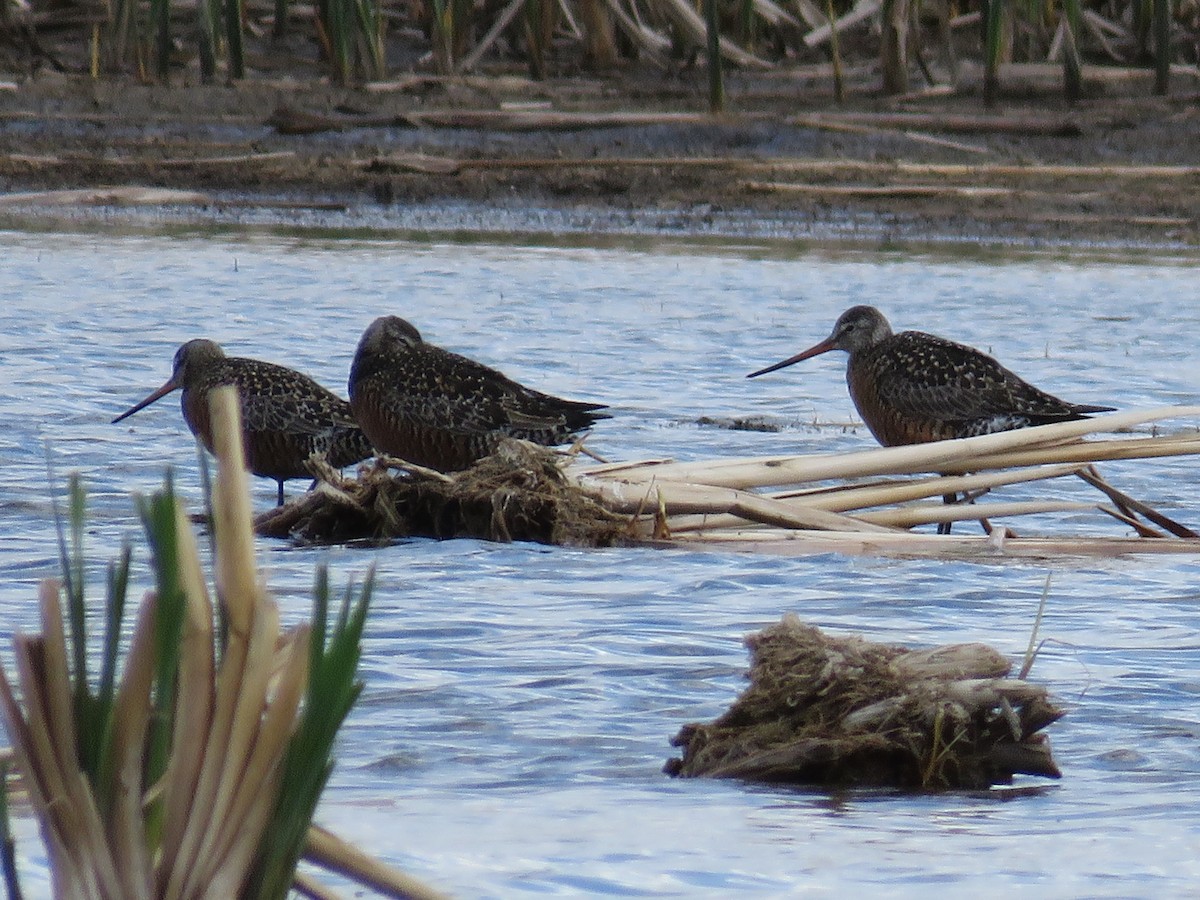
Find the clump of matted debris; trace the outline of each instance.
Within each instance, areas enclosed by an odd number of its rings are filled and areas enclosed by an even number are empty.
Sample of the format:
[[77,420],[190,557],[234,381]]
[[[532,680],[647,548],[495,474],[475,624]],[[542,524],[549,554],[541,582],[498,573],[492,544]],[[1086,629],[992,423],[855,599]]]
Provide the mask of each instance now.
[[847,786],[891,786],[915,789],[981,789],[1011,782],[1014,773],[1061,777],[1041,730],[1065,714],[1049,701],[1045,688],[1007,676],[1011,664],[995,650],[983,644],[962,644],[915,651],[856,638],[831,637],[789,615],[781,623],[746,638],[751,654],[750,685],[727,712],[709,724],[686,724],[671,743],[683,749],[683,757],[667,761],[669,775],[737,778],[757,781]]
[[322,484],[301,498],[258,517],[255,524],[258,534],[315,543],[419,536],[437,538],[472,537],[496,541],[530,541],[569,546],[613,546],[631,542],[630,517],[613,513],[599,502],[594,493],[563,475],[564,454],[524,441],[506,440],[490,455],[464,471],[447,474],[386,457],[360,469],[357,478],[346,479],[316,458],[310,462]]

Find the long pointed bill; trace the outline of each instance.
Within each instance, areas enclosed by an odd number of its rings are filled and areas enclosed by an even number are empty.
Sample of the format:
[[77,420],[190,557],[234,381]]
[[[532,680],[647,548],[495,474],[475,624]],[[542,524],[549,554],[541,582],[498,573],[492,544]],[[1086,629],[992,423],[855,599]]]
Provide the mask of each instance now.
[[160,399],[167,394],[175,390],[179,386],[172,378],[147,397],[123,413],[112,420],[111,424],[115,424],[121,421]]
[[772,372],[835,349],[832,336],[808,349],[796,355],[757,371],[750,374],[746,377],[751,378]]

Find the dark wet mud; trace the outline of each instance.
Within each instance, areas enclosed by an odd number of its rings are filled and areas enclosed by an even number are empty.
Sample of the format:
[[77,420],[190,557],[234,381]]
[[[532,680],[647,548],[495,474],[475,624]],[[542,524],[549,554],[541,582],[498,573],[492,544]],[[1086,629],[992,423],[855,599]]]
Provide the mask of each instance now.
[[[987,110],[967,82],[962,90],[883,98],[868,77],[838,106],[819,72],[730,77],[728,112],[715,118],[705,113],[702,73],[637,71],[534,82],[515,71],[457,78],[406,75],[384,85],[342,89],[321,79],[258,75],[233,85],[148,85],[43,71],[16,79],[0,93],[0,179],[0,218],[58,215],[91,207],[156,207],[184,220],[247,220],[441,230],[602,234],[675,233],[915,242],[1192,246],[1200,244],[1200,113],[1191,80],[1177,79],[1172,97],[1150,97],[1149,78],[1115,84],[1094,79],[1085,100],[1068,106],[1053,89],[1053,80],[1013,88],[1001,103]],[[133,187],[189,192],[146,195]],[[43,195],[82,188],[92,193]]]

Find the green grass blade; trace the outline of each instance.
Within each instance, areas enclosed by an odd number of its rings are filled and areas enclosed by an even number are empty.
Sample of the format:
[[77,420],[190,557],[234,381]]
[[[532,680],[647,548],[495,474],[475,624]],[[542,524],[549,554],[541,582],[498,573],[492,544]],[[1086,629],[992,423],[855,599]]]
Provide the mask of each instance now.
[[115,725],[113,716],[116,687],[116,673],[127,594],[129,573],[132,553],[130,546],[125,545],[119,562],[110,564],[108,571],[108,599],[100,675],[96,696],[91,704],[91,732],[95,735],[89,740],[81,740],[86,752],[92,759],[88,767],[101,815],[107,815],[113,801],[116,780],[114,771],[113,732]]
[[986,106],[994,105],[998,89],[998,68],[1003,45],[1002,33],[1003,11],[1003,0],[988,0],[985,12],[985,55],[984,100]]
[[1079,0],[1063,0],[1066,39],[1064,43],[1064,90],[1067,101],[1073,103],[1080,99],[1082,92],[1082,65],[1078,47],[1078,38],[1080,33],[1082,16]]
[[836,26],[836,16],[832,0],[825,0],[825,11],[831,31],[830,36],[830,50],[833,70],[835,97],[837,103],[842,104],[845,100],[845,90],[838,30]]
[[127,543],[122,549],[120,560],[108,566],[108,599],[106,627],[97,695],[102,705],[110,705],[115,689],[115,677],[121,630],[127,598],[129,575],[132,553],[131,547]]
[[274,19],[272,31],[272,36],[277,39],[284,37],[287,31],[289,11],[289,0],[275,0],[274,7]]
[[172,43],[170,29],[170,7],[169,0],[150,0],[151,19],[156,47],[156,72],[160,79],[165,82],[168,78],[172,48]]
[[1170,0],[1153,0],[1152,16],[1153,20],[1155,71],[1154,94],[1166,96],[1169,89],[1170,57],[1170,29],[1171,23]]
[[[68,494],[68,514],[65,520],[56,498],[52,497],[52,506],[56,526],[63,586],[68,602],[68,619],[76,690],[87,684],[85,599],[84,594],[83,521],[86,511],[86,505],[79,475],[73,474],[69,477]],[[67,530],[64,521],[70,522],[70,539],[68,543]]]
[[[147,759],[146,783],[153,784],[161,777],[168,763],[179,658],[179,643],[184,617],[185,597],[180,577],[180,562],[177,528],[177,502],[169,475],[166,488],[139,505],[148,541],[153,554],[158,596],[155,620],[155,650],[154,709],[151,721]],[[147,831],[152,846],[157,846],[161,830],[162,819],[161,806],[156,804],[147,813]]]
[[722,113],[725,108],[725,93],[723,75],[723,67],[720,50],[720,38],[717,0],[704,0],[704,5],[706,21],[707,57],[709,76],[709,108],[711,113],[716,114]]
[[332,746],[339,729],[363,687],[356,674],[361,651],[361,639],[374,582],[374,571],[370,572],[355,604],[352,589],[348,587],[334,628],[328,629],[329,590],[327,573],[320,569],[314,593],[313,625],[310,637],[310,658],[312,662],[303,712],[284,759],[281,791],[277,806],[258,853],[251,893],[258,897],[282,898],[286,895],[318,801],[333,768]]
[[244,50],[243,45],[243,6],[241,0],[226,0],[225,9],[226,38],[229,57],[229,73],[231,78],[236,79],[245,78]]
[[0,763],[0,864],[6,889],[6,896],[12,900],[23,900],[16,867],[15,844],[10,828],[8,805],[8,763]]
[[383,46],[383,22],[382,11],[377,3],[372,0],[353,0],[357,24],[364,52],[363,75],[370,79],[380,79],[386,75]]
[[213,81],[216,75],[216,62],[218,49],[214,16],[214,0],[199,0],[196,7],[198,27],[198,50],[201,78],[204,83],[209,83]]

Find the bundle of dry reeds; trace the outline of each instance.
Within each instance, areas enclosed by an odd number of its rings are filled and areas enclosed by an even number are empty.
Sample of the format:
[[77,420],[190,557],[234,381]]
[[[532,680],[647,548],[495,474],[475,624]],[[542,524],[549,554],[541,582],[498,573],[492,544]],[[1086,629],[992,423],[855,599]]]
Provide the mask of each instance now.
[[[1144,459],[1200,453],[1200,433],[1194,427],[1171,434],[1126,433],[1114,438],[1084,440],[1085,436],[1120,431],[1162,419],[1200,416],[1200,407],[1166,407],[936,443],[844,453],[678,463],[661,460],[593,466],[574,471],[581,484],[598,493],[610,508],[637,516],[639,533],[644,537],[762,547],[785,540],[845,549],[868,548],[890,552],[957,552],[967,550],[966,538],[911,534],[906,530],[916,525],[971,520],[989,521],[1037,513],[1098,511],[1121,521],[1142,537],[1172,537],[1172,541],[1138,541],[1138,549],[1197,550],[1197,533],[1106,483],[1093,465],[1102,461]],[[1103,492],[1106,501],[1081,502],[1052,499],[1012,502],[984,499],[983,494],[1006,485],[1057,479],[1075,475]],[[1024,544],[1030,552],[1118,552],[1129,549],[1127,537],[1074,538],[1056,543],[1054,538]],[[1023,552],[1009,530],[992,529],[989,535],[968,539],[971,546]],[[939,501],[948,494],[967,494],[978,502],[950,505]]]
[[[294,866],[309,838],[309,823],[330,770],[333,738],[358,694],[355,675],[370,586],[356,603],[348,590],[338,620],[327,629],[328,582],[319,575],[314,622],[285,631],[256,569],[249,497],[236,398],[231,387],[213,391],[213,425],[219,469],[212,500],[218,618],[187,516],[169,488],[141,504],[159,586],[144,596],[120,675],[118,653],[130,555],[111,568],[102,668],[96,683],[89,677],[82,576],[82,490],[73,492],[71,555],[63,542],[64,584],[48,579],[39,593],[43,632],[15,637],[16,685],[0,669],[0,710],[46,843],[56,898],[284,897],[292,887]],[[393,896],[433,896],[429,890],[375,863],[371,882]],[[350,872],[361,858],[325,835],[315,836],[321,857]],[[64,626],[63,595],[67,595],[69,630]]]
[[789,615],[781,623],[746,638],[752,655],[751,684],[725,714],[709,724],[687,724],[671,742],[683,748],[683,756],[667,762],[668,774],[830,785],[889,786],[926,789],[982,788],[1011,782],[1014,773],[1061,777],[1041,730],[1064,714],[1048,701],[1045,688],[1007,677],[1011,666],[996,650],[981,644],[959,644],[918,651],[851,638],[831,637]]

